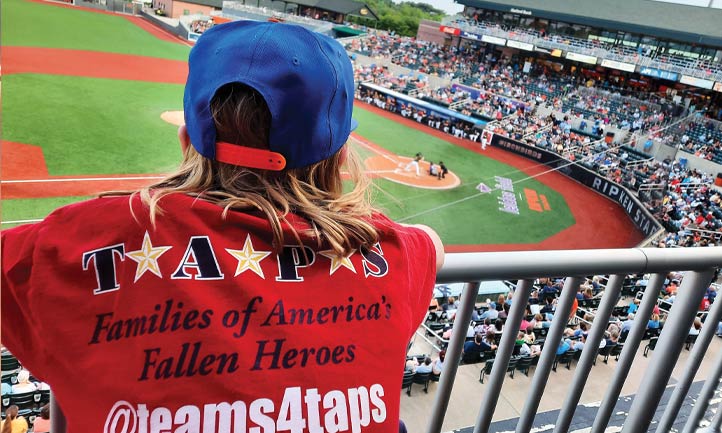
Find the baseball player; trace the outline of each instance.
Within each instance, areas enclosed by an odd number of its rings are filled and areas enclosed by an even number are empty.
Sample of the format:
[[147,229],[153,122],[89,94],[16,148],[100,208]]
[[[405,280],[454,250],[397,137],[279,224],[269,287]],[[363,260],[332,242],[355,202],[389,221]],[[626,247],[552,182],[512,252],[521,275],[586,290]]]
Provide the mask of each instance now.
[[404,167],[404,171],[409,171],[412,169],[414,169],[417,177],[420,176],[420,162],[424,159],[423,155],[419,152],[420,153],[416,153],[415,157]]
[[[424,317],[444,255],[439,237],[428,227],[396,224],[370,206],[356,157],[345,144],[354,125],[352,113],[354,87],[352,66],[342,46],[332,39],[292,24],[240,21],[215,26],[203,34],[191,52],[184,101],[185,124],[177,131],[184,156],[179,168],[160,182],[134,193],[110,195],[58,209],[39,223],[2,231],[2,343],[39,379],[50,384],[72,432],[241,431],[317,431],[394,433],[398,431],[401,370],[409,340]],[[351,190],[343,191],[341,166],[352,176]]]

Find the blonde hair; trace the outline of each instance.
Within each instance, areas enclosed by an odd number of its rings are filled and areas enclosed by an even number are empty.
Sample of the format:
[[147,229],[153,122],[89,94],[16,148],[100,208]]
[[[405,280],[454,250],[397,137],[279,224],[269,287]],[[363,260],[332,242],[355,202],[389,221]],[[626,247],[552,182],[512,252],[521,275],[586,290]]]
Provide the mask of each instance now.
[[[304,218],[312,228],[304,234],[316,240],[318,247],[329,248],[339,255],[347,256],[360,247],[369,247],[378,241],[379,235],[370,219],[375,210],[370,204],[369,189],[370,181],[363,174],[358,156],[347,146],[326,159],[306,167],[275,171],[259,170],[223,163],[205,158],[191,146],[186,147],[180,168],[162,180],[138,192],[144,204],[148,206],[152,225],[163,212],[160,204],[163,197],[175,193],[187,194],[222,207],[224,217],[231,211],[260,212],[269,222],[273,236],[273,246],[278,252],[284,244],[284,225],[290,229],[298,243],[302,243],[299,233],[285,218],[290,214]],[[245,85],[234,83],[220,88],[210,104],[215,122],[218,140],[255,148],[267,148],[271,125],[271,115],[266,103],[259,93]],[[341,167],[345,160],[346,176],[353,186],[344,192]]]

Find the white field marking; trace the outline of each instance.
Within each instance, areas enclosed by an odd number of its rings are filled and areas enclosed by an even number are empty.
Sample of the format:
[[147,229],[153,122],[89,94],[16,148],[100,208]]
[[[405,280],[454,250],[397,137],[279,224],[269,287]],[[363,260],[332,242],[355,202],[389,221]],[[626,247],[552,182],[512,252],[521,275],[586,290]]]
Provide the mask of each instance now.
[[386,153],[380,152],[372,146],[367,142],[356,137],[352,137],[354,141],[361,146],[382,157],[394,163],[399,163],[399,161]]
[[38,183],[70,182],[112,181],[137,180],[152,180],[163,179],[163,176],[139,176],[135,177],[99,177],[77,178],[62,178],[40,179],[9,180],[0,181],[0,184],[15,184]]
[[[564,164],[523,178],[512,182],[515,185],[531,179],[535,179],[549,173],[557,172],[561,169],[568,166],[577,164],[586,161],[587,159],[591,160],[597,154],[592,154],[584,157],[577,161],[569,161]],[[399,222],[405,222],[411,219],[437,211],[445,208],[483,195],[480,193],[474,193],[474,194],[458,200],[434,207],[406,217],[396,220]],[[606,151],[610,151],[621,147],[621,145],[615,147],[611,147]],[[520,168],[510,173],[517,173],[524,172]],[[486,193],[496,192],[498,188],[493,188]],[[547,166],[544,164],[540,163],[535,166]]]
[[[364,173],[367,174],[385,174],[396,173],[396,171],[394,170],[365,170]],[[342,171],[341,174],[344,175],[349,175],[349,173],[345,171]]]
[[484,195],[484,193],[477,193],[470,196],[444,204],[444,205],[437,206],[415,214],[410,215],[400,219],[396,221],[400,222],[405,222],[414,218],[446,208],[471,199]]
[[44,220],[42,219],[26,219],[24,220],[17,220],[5,221],[1,221],[0,224],[21,224],[39,222]]

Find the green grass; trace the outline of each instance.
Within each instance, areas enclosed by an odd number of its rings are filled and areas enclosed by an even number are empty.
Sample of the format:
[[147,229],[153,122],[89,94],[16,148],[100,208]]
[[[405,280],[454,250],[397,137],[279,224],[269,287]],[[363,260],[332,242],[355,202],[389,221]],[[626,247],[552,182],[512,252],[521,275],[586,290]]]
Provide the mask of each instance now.
[[43,218],[57,208],[63,206],[86,199],[91,197],[59,197],[55,198],[29,199],[6,199],[2,201],[2,219],[3,223],[1,227],[3,229],[10,228],[21,224],[6,224],[7,221],[30,220]]
[[180,151],[176,134],[177,128],[161,120],[160,115],[164,110],[182,110],[182,85],[78,77],[28,74],[3,76],[3,109],[2,138],[6,140],[41,146],[51,175],[126,174],[155,173],[175,167],[180,159]]
[[[41,146],[51,175],[92,175],[156,173],[169,170],[179,164],[180,154],[174,126],[165,123],[159,117],[162,111],[181,109],[183,87],[179,85],[120,80],[33,74],[3,76],[3,107],[2,138],[6,140]],[[447,244],[523,243],[540,241],[573,224],[574,220],[562,196],[535,180],[523,180],[527,176],[514,168],[361,109],[356,109],[355,116],[360,122],[358,133],[367,139],[398,154],[409,156],[421,151],[429,161],[443,161],[463,182],[453,190],[436,191],[409,187],[381,179],[376,180],[375,202],[395,219],[410,223],[425,223],[435,228]],[[19,0],[4,0],[2,4],[2,44],[14,45],[69,48],[144,55],[172,59],[185,59],[189,48],[157,40],[122,17],[62,8]],[[65,197],[48,199],[3,200],[3,221],[42,218],[54,208],[79,200],[83,197]],[[480,195],[475,188],[481,181],[494,189],[496,174],[513,180],[520,213],[515,215],[500,211],[498,201],[500,190]],[[525,186],[547,197],[553,211],[542,213],[530,211],[522,198]]]
[[147,56],[180,60],[187,60],[190,47],[162,40],[140,29],[121,15],[110,15],[37,3],[21,0],[3,0],[0,9],[1,13],[0,36],[3,46],[27,46],[99,51]]
[[[455,189],[436,191],[410,187],[384,180],[377,180],[376,203],[395,219],[410,223],[420,223],[433,226],[447,244],[523,243],[538,242],[575,223],[562,195],[533,179],[523,180],[529,176],[515,168],[432,136],[356,107],[353,115],[360,123],[357,133],[367,139],[400,155],[411,156],[418,152],[423,153],[426,160],[435,161],[443,160],[449,169],[460,177],[462,184]],[[494,189],[496,183],[493,176],[500,176],[512,179],[519,209],[519,216],[500,211],[498,201],[501,191],[480,194],[475,187],[481,182]],[[541,213],[529,210],[523,194],[524,187],[545,195],[552,211]]]
[[[175,166],[179,157],[173,127],[159,120],[158,113],[168,108],[166,98],[176,92],[178,86],[69,77],[19,75],[6,77],[4,137],[9,140],[42,145],[52,174],[98,174],[155,172]],[[447,245],[501,243],[531,243],[540,241],[573,224],[574,220],[563,198],[559,194],[533,179],[523,180],[528,176],[514,168],[421,132],[357,108],[354,115],[362,124],[356,132],[377,144],[402,155],[412,155],[420,150],[430,160],[443,159],[449,168],[460,177],[462,184],[455,189],[438,191],[415,188],[380,179],[376,179],[375,203],[394,219],[410,223],[423,223],[435,228]],[[7,200],[3,202],[3,220],[42,218],[54,208],[81,199],[72,197],[59,199]],[[494,189],[496,175],[512,179],[520,213],[516,215],[500,211],[498,202],[499,190],[481,195],[475,188],[481,181]],[[547,197],[553,211],[540,213],[529,210],[523,198],[523,188],[530,188]],[[30,89],[47,86],[46,91],[38,91],[45,99],[45,104],[28,112],[21,110],[24,101],[33,107]],[[62,92],[83,92],[85,102],[74,106],[71,98]],[[359,149],[363,157],[371,156],[370,151]],[[103,104],[109,99],[118,103],[107,107]]]

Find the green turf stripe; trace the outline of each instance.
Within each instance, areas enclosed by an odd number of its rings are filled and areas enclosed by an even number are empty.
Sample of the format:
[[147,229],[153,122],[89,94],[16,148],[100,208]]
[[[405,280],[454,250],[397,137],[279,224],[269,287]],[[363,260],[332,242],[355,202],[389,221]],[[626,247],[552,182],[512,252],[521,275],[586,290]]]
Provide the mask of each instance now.
[[4,46],[28,46],[87,50],[140,55],[181,60],[186,60],[190,49],[188,46],[161,40],[138,27],[121,15],[111,15],[20,0],[3,0],[0,8],[1,12],[0,38]]
[[2,200],[2,223],[0,227],[4,230],[21,224],[7,224],[7,222],[12,221],[38,219],[44,218],[56,208],[80,201],[89,197],[62,197],[48,198],[26,199],[8,199]]
[[78,77],[26,74],[3,76],[3,111],[2,134],[4,140],[42,146],[50,175],[104,175],[112,173],[133,174],[166,171],[176,166],[181,157],[175,127],[159,119],[162,111],[182,109],[182,85]]
[[[523,180],[529,176],[515,168],[432,136],[416,129],[410,128],[357,107],[354,111],[354,117],[359,121],[358,134],[382,147],[402,155],[410,156],[421,151],[427,160],[438,161],[443,160],[448,167],[461,178],[462,185],[452,190],[428,190],[404,186],[393,182],[377,179],[374,183],[379,187],[375,194],[375,202],[393,218],[429,225],[438,231],[446,244],[529,243],[538,242],[573,224],[574,220],[563,197],[555,191],[534,179]],[[510,214],[499,210],[498,198],[502,192],[496,191],[481,195],[475,188],[481,182],[494,189],[495,184],[494,176],[501,176],[514,180],[514,192],[519,209],[519,215]],[[529,188],[546,196],[552,210],[540,213],[530,210],[523,193],[524,188]]]

